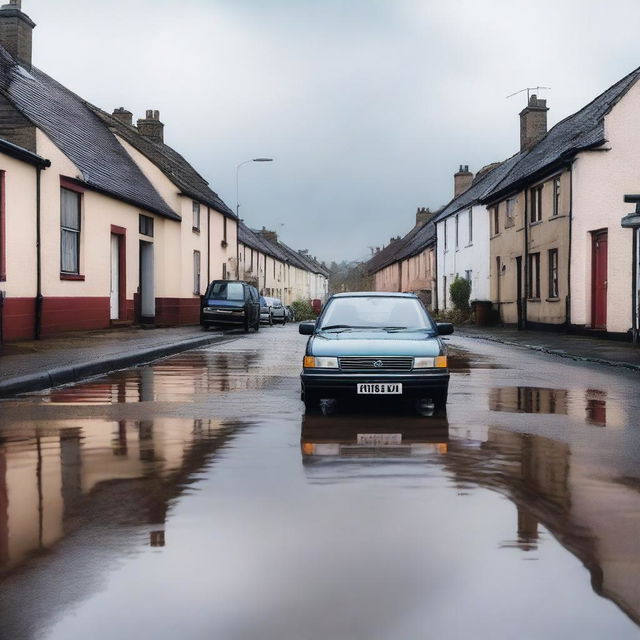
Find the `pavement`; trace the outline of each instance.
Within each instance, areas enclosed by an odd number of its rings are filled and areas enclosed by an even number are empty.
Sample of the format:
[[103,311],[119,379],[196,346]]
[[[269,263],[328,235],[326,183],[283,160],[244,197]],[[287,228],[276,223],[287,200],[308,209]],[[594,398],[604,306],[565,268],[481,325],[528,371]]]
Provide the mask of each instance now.
[[129,328],[69,333],[56,337],[39,340],[23,341],[0,345],[0,398],[74,382],[89,377],[150,362],[156,359],[223,340],[228,338],[230,332],[205,332],[198,326],[185,326],[181,327],[144,329],[140,328]]
[[592,337],[588,336],[542,331],[518,330],[514,328],[500,327],[464,326],[455,328],[455,333],[468,338],[496,342],[546,353],[553,355],[578,361],[590,362],[640,371],[640,346],[627,342]]
[[[145,329],[130,328],[70,333],[37,341],[24,341],[0,345],[0,398],[74,382],[89,377],[150,362],[159,358],[227,339],[230,332],[203,332],[199,326]],[[640,348],[629,343],[568,334],[534,331],[519,331],[513,328],[465,326],[456,328],[456,334],[469,338],[495,342],[538,351],[575,360],[620,367],[640,371]]]

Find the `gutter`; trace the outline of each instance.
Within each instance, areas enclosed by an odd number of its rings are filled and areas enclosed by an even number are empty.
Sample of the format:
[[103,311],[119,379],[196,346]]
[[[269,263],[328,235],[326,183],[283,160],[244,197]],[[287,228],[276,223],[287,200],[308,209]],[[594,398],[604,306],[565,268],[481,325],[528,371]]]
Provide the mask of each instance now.
[[37,280],[36,287],[35,310],[34,331],[34,339],[41,339],[43,298],[42,293],[42,271],[41,248],[41,175],[42,167],[36,167],[36,276]]
[[573,239],[572,232],[573,208],[573,164],[575,159],[569,164],[570,187],[569,197],[570,195],[569,223],[568,263],[567,284],[567,293],[565,317],[567,332],[570,332],[571,322],[571,274],[572,252],[572,243]]

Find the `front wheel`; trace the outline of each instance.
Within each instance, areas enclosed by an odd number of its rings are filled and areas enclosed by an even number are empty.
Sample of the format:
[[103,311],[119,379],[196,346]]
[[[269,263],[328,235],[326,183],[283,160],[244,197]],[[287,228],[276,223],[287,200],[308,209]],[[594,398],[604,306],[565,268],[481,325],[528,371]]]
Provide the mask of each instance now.
[[248,315],[245,315],[243,326],[243,329],[244,333],[248,333],[250,329],[250,324]]
[[254,328],[257,333],[260,329],[260,317],[258,316],[255,323]]

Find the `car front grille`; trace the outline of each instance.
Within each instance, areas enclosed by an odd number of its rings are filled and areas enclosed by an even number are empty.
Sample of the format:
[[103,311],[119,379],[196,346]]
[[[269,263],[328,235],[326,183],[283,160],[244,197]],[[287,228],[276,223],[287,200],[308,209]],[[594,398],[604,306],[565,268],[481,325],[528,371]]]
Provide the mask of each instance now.
[[375,372],[398,371],[411,371],[413,364],[413,357],[349,357],[339,358],[340,368],[344,370],[363,370]]

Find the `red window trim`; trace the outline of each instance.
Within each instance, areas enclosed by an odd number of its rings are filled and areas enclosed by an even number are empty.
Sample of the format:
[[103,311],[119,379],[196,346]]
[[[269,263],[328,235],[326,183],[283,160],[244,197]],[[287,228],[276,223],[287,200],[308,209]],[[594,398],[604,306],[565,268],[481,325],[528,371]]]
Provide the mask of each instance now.
[[85,281],[85,276],[81,274],[76,274],[60,272],[60,280],[79,281]]
[[118,302],[120,319],[124,319],[126,315],[126,239],[127,229],[123,227],[111,224],[111,234],[120,236],[119,241],[119,298]]
[[6,270],[6,231],[5,208],[5,171],[0,169],[0,281],[5,282],[7,277]]
[[80,193],[85,193],[86,189],[78,184],[70,178],[63,177],[65,176],[60,176],[60,184],[61,188],[63,188]]

